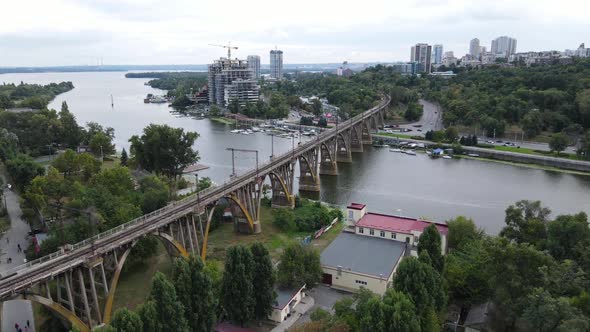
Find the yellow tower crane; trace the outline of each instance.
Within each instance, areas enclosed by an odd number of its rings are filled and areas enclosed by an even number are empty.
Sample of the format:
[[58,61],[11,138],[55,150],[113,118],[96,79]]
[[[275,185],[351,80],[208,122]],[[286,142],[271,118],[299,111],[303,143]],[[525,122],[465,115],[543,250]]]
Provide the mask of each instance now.
[[228,42],[228,45],[208,44],[211,46],[215,46],[225,48],[227,48],[228,52],[228,59],[231,60],[231,49],[237,49],[239,48],[235,46],[231,46],[231,42]]

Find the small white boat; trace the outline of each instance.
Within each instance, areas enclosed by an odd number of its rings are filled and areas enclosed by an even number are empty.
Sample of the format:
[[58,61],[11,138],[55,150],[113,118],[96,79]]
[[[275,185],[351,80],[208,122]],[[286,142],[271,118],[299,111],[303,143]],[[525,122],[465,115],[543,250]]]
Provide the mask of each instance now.
[[251,130],[253,132],[259,132],[262,130],[258,127],[252,127]]
[[240,133],[243,131],[239,129],[235,129],[230,131],[232,133]]
[[443,155],[442,158],[445,159],[452,159],[452,157],[448,155]]
[[400,149],[396,148],[390,148],[389,151],[392,152],[404,152]]
[[253,134],[253,133],[252,131],[248,129],[248,130],[243,131],[242,134],[247,135]]
[[468,156],[473,157],[479,157],[479,154],[473,153],[469,153]]
[[407,150],[403,152],[406,154],[411,155],[416,155],[416,152],[412,150]]

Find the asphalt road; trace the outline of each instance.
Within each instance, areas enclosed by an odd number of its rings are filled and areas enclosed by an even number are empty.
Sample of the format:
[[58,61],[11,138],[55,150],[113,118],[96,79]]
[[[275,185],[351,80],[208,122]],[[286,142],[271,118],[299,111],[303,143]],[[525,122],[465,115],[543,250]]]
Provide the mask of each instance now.
[[411,131],[405,133],[413,135],[422,136],[428,131],[433,130],[443,130],[442,118],[441,110],[439,105],[423,100],[419,100],[419,102],[423,107],[423,114],[420,120],[416,122],[402,125],[399,126],[399,128],[411,129]]

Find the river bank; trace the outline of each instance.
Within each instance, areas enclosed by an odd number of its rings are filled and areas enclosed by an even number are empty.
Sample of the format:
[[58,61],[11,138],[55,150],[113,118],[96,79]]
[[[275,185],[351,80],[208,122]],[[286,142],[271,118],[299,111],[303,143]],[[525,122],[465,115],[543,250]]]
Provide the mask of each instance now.
[[[480,160],[496,160],[521,165],[530,165],[543,166],[543,169],[557,171],[572,171],[577,172],[574,174],[590,175],[590,162],[570,159],[529,154],[485,148],[469,146],[462,146],[463,150],[472,154],[478,154]],[[421,140],[398,136],[398,138],[411,143],[434,144],[451,148],[452,144],[443,143],[439,143],[431,141]],[[373,134],[373,138],[380,138],[391,142],[396,136],[377,134]]]

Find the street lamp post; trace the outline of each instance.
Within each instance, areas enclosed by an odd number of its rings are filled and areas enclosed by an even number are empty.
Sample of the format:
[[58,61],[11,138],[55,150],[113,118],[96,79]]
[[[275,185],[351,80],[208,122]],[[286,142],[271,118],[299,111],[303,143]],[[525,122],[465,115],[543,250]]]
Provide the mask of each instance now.
[[272,133],[270,134],[271,138],[271,154],[270,159],[274,158],[274,133]]

